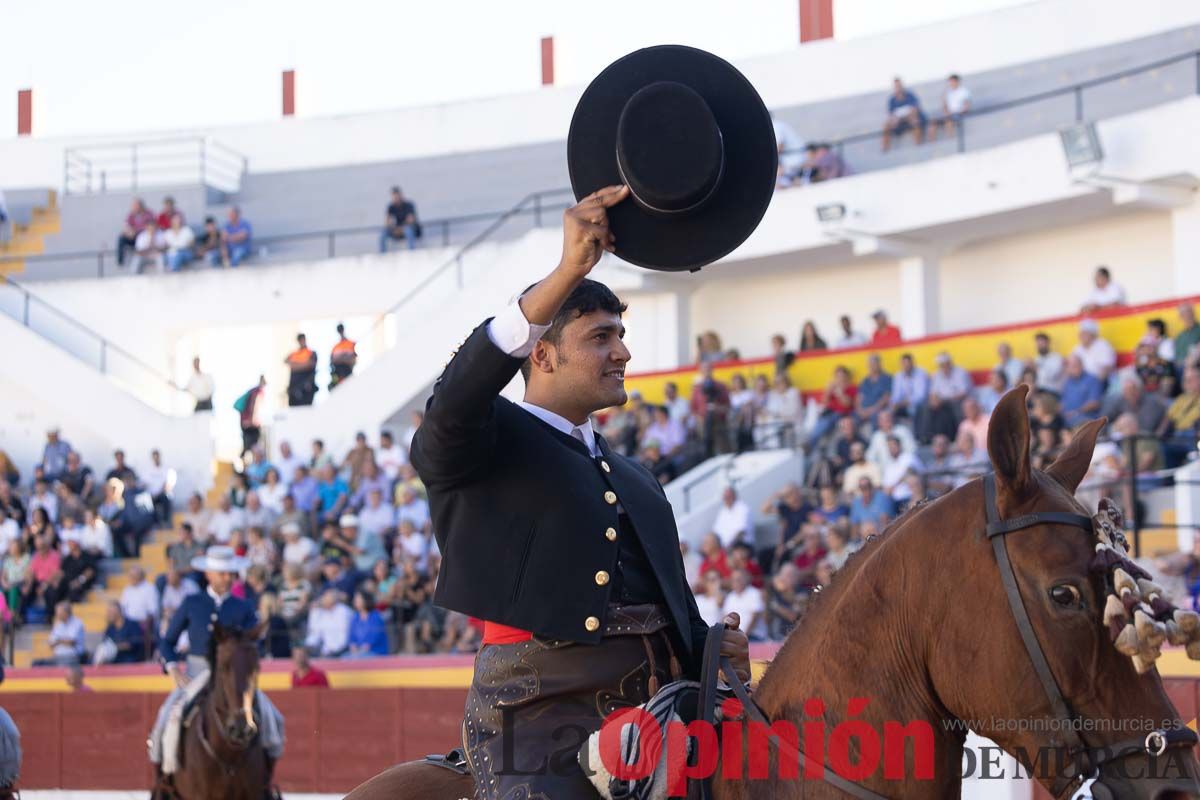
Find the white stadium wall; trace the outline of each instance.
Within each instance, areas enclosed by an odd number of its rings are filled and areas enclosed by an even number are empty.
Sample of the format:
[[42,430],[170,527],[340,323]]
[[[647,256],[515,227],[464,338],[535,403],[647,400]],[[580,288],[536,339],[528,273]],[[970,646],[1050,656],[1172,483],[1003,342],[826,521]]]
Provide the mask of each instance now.
[[[1133,14],[1125,0],[1046,0],[890,33],[846,41],[822,40],[789,51],[737,61],[770,108],[785,107],[871,92],[884,93],[897,71],[911,82],[941,79],[949,68],[967,74],[1116,43],[1196,23],[1200,18],[1200,6],[1179,0],[1143,0]],[[7,187],[57,187],[61,181],[64,148],[106,140],[127,141],[179,135],[208,135],[248,157],[251,170],[260,172],[363,163],[497,148],[564,139],[581,86],[545,88],[520,94],[432,106],[336,117],[290,118],[252,124],[149,133],[136,132],[106,137],[44,139],[25,137],[0,142],[0,172]],[[1003,47],[980,46],[980,42],[1005,42]]]

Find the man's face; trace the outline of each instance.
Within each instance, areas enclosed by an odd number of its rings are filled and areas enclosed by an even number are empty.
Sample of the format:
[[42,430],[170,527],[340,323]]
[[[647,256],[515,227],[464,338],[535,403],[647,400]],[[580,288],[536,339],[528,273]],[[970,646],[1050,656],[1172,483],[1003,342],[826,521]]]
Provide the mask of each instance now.
[[155,466],[159,466],[161,462],[161,457],[159,451],[152,451],[151,456],[152,462]]
[[314,457],[317,457],[321,455],[323,448],[320,442],[313,441],[311,449]]
[[239,213],[237,209],[230,209],[228,213],[228,219],[231,224],[236,224],[239,217]]
[[878,375],[881,370],[881,362],[878,355],[872,354],[868,359],[868,369],[871,375]]
[[1067,361],[1067,372],[1070,377],[1075,378],[1080,377],[1083,372],[1083,365],[1081,359],[1077,356],[1071,355]]
[[997,350],[998,355],[1001,361],[1008,361],[1012,356],[1012,351],[1010,346],[1006,343],[1002,343],[998,345]]
[[901,367],[905,373],[910,373],[914,366],[912,358],[909,356],[903,356],[901,360]]
[[78,470],[80,461],[78,455],[73,451],[68,454],[66,462],[67,464],[67,468],[71,471]]
[[851,331],[851,322],[850,318],[846,316],[842,316],[840,319],[840,324],[843,331],[848,335]]
[[844,439],[853,439],[855,432],[855,425],[854,421],[850,416],[839,418],[837,425],[839,434]]
[[901,452],[900,442],[896,439],[888,439],[887,442],[888,450],[891,456],[895,458],[899,456]]
[[869,498],[871,495],[873,490],[873,486],[869,478],[865,478],[860,479],[858,487],[861,495],[865,498]]
[[1142,392],[1141,387],[1135,381],[1127,380],[1122,383],[1122,398],[1130,405],[1135,407],[1140,400]]
[[60,603],[55,608],[55,618],[60,621],[65,621],[69,619],[70,615],[70,607],[65,603]]
[[959,78],[954,77],[948,78],[948,84],[951,90],[957,89],[960,84]]
[[1079,340],[1083,346],[1088,347],[1096,338],[1096,334],[1089,329],[1081,329],[1079,333]]
[[205,577],[210,587],[219,595],[224,595],[229,592],[233,581],[233,574],[228,572],[205,571]]
[[1184,327],[1189,328],[1193,326],[1196,322],[1195,312],[1193,307],[1189,305],[1181,305],[1178,311],[1179,317]]
[[120,468],[124,466],[124,455],[122,451],[116,451],[114,454],[114,458],[116,466]]
[[678,395],[678,389],[676,383],[670,382],[672,383],[667,383],[664,389],[666,400],[671,401],[676,399]]
[[309,663],[309,659],[307,651],[302,647],[295,647],[293,650],[293,663],[296,670],[302,672],[308,669]]
[[902,82],[898,79],[893,81],[893,91],[896,96],[900,96],[904,93],[904,88]]
[[823,506],[830,507],[836,504],[836,491],[831,487],[822,487],[820,490],[820,497]]
[[201,499],[194,495],[189,497],[188,502],[188,508],[191,513],[196,513],[200,511],[202,507]]
[[726,506],[732,506],[736,499],[736,492],[731,488],[726,488],[723,492],[722,498],[723,502]]
[[1189,369],[1185,371],[1183,379],[1183,386],[1184,392],[1190,395],[1200,395],[1200,370],[1193,369]]
[[1049,338],[1040,336],[1035,339],[1037,351],[1039,355],[1046,355],[1049,351]]
[[558,396],[571,398],[578,407],[593,410],[623,405],[629,400],[624,383],[625,366],[632,356],[623,341],[625,330],[619,314],[602,311],[595,311],[572,320],[564,326],[557,345],[544,342],[540,344],[544,347],[552,371],[543,373],[535,366],[531,380],[551,380]]
[[391,194],[392,202],[397,205],[403,201],[403,193],[400,191],[393,191]]
[[249,492],[246,497],[246,505],[249,510],[256,511],[260,508],[261,502],[255,492]]
[[850,448],[850,457],[853,462],[858,463],[864,460],[865,454],[865,450],[863,446],[860,442],[855,442]]
[[1097,271],[1094,276],[1094,283],[1099,288],[1103,288],[1109,284],[1109,278],[1104,272]]

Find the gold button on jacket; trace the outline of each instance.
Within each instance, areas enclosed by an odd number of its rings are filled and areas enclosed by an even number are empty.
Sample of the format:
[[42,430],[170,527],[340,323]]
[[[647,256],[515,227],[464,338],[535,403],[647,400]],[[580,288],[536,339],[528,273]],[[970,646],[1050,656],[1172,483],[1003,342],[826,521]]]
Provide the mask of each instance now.
[[585,619],[584,625],[587,631],[592,632],[598,630],[600,623],[599,619],[594,616],[590,616]]
[[610,491],[605,491],[604,498],[607,503],[611,505],[617,503],[617,498],[614,492]]
[[605,536],[608,541],[615,541],[617,538],[617,532],[614,528],[610,527],[605,530]]
[[595,578],[596,585],[602,586],[606,585],[610,579],[609,573],[602,570],[596,573]]

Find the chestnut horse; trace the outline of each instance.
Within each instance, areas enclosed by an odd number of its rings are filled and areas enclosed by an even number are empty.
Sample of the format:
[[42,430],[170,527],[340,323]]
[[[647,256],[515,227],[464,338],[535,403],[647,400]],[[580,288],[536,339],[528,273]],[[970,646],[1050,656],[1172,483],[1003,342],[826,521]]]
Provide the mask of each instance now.
[[266,752],[261,744],[253,706],[259,666],[258,645],[264,623],[260,623],[254,630],[240,632],[215,626],[211,639],[209,659],[212,678],[197,700],[198,707],[182,734],[180,767],[173,777],[174,796],[182,800],[206,800],[213,797],[228,800],[268,800],[276,796],[270,784],[271,773]]
[[[1072,739],[1057,726],[1064,706],[1088,726],[1077,729],[1089,752],[1122,744],[1119,756],[1094,759],[1085,777],[1098,777],[1091,790],[1096,798],[1200,798],[1200,769],[1188,740],[1173,741],[1168,760],[1152,762],[1141,742],[1150,728],[1182,727],[1151,660],[1140,675],[1130,657],[1118,651],[1102,613],[1110,583],[1094,569],[1098,538],[1073,494],[1088,470],[1102,420],[1082,426],[1065,452],[1043,472],[1031,470],[1026,388],[1022,385],[1002,398],[991,418],[987,447],[994,470],[992,503],[996,516],[989,516],[985,479],[977,479],[905,515],[854,555],[788,638],[754,691],[754,701],[771,722],[790,721],[798,732],[823,716],[805,702],[816,697],[824,703],[824,730],[833,731],[850,716],[884,732],[886,722],[922,726],[933,742],[932,777],[918,776],[914,752],[905,752],[904,778],[887,778],[882,768],[856,782],[871,798],[958,798],[967,722],[1033,768],[1034,776],[1057,797],[1066,798],[1079,784],[1074,758],[1061,757]],[[393,767],[357,788],[347,800],[453,800],[473,796],[471,780],[419,761]],[[712,789],[717,800],[781,798],[845,798],[847,793],[819,779],[780,779],[774,765],[778,752],[772,746],[768,779],[714,778]],[[1002,566],[987,530],[992,520],[1008,520],[1006,559]],[[1027,637],[1033,637],[1050,674],[1039,674]],[[1023,605],[1028,623],[1023,634],[1012,603]],[[863,750],[851,739],[850,763],[857,763]],[[1045,680],[1057,685],[1059,704],[1049,697]],[[1006,590],[1004,574],[1011,576],[1015,602]]]

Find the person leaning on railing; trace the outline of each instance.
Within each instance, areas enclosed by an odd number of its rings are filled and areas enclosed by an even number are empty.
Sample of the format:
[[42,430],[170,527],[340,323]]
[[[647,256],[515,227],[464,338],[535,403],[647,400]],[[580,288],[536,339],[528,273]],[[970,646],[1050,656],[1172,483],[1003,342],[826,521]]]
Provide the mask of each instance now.
[[1182,393],[1173,400],[1157,432],[1158,436],[1164,440],[1164,448],[1167,464],[1170,468],[1184,463],[1188,453],[1196,449],[1197,439],[1200,432],[1200,369],[1189,368],[1184,371],[1182,381]]

